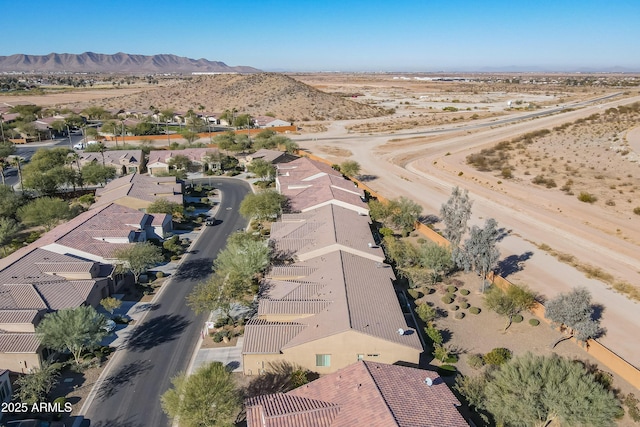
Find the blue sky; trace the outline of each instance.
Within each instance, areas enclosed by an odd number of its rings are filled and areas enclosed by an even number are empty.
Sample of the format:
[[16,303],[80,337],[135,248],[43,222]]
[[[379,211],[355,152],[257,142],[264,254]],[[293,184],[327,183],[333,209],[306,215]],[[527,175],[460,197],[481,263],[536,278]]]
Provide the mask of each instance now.
[[119,52],[148,55],[164,53],[221,61],[229,65],[247,65],[270,71],[463,71],[518,67],[541,70],[610,69],[617,66],[640,72],[640,0],[568,0],[506,1],[492,0],[458,1],[404,0],[395,2],[374,0],[313,1],[301,0],[221,1],[203,0],[153,1],[95,0],[91,2],[31,0],[27,3],[3,0],[0,4],[4,42],[0,44],[0,55],[97,52],[108,54]]

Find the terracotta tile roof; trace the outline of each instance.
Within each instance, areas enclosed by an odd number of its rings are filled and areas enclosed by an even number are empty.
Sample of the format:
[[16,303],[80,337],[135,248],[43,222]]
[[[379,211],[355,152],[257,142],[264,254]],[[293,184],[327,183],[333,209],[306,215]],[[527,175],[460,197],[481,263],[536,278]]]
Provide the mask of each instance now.
[[98,199],[92,208],[100,207],[111,203],[126,196],[144,201],[152,202],[160,198],[164,198],[171,202],[178,203],[182,203],[183,201],[181,184],[177,183],[175,177],[153,177],[136,173],[118,178],[111,181],[104,187],[96,190],[96,195]]
[[385,261],[385,256],[381,248],[374,245],[370,229],[369,217],[361,215],[354,211],[336,205],[327,205],[305,213],[288,215],[279,222],[272,224],[270,238],[274,243],[276,251],[292,255],[301,261],[319,254],[327,250],[342,250],[381,262]]
[[259,396],[248,399],[245,403],[247,414],[247,426],[274,427],[300,427],[304,426],[325,427],[331,427],[333,421],[340,411],[340,405],[331,403],[316,399],[312,399],[281,393]]
[[36,353],[40,346],[40,342],[36,334],[32,333],[0,333],[0,353]]
[[303,212],[323,205],[329,203],[336,203],[341,205],[361,212],[368,213],[368,206],[363,200],[364,196],[364,192],[356,187],[352,182],[341,177],[324,173],[320,173],[309,177],[301,178],[294,176],[277,176],[279,192],[289,198],[290,206],[291,211]]
[[81,281],[71,281],[59,282],[39,283],[34,286],[45,302],[50,310],[58,310],[66,308],[71,308],[78,307],[86,302],[92,290],[97,286],[95,280],[83,280]]
[[[439,376],[434,372],[401,366],[362,361],[347,367],[286,393],[292,399],[286,399],[277,394],[258,397],[246,400],[248,427],[288,427],[292,424],[287,423],[292,415],[298,416],[296,427],[314,427],[319,426],[342,427],[364,426],[371,427],[426,427],[431,426],[460,427],[469,425],[456,408],[460,403]],[[314,410],[336,408],[328,425],[326,419],[313,417]],[[434,383],[429,387],[424,381],[428,376]],[[309,399],[313,404],[303,404],[308,401],[298,399]]]

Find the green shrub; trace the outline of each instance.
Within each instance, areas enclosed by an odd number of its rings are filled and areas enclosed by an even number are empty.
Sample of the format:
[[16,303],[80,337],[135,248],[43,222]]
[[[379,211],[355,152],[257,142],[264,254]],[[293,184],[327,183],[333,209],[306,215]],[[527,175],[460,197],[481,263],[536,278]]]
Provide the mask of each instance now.
[[425,303],[419,305],[416,309],[416,313],[420,318],[423,322],[428,323],[435,319],[437,317],[437,313],[436,309],[432,307]]
[[452,285],[451,285],[447,287],[447,292],[451,294],[454,294],[458,289],[458,288]]
[[455,355],[449,355],[445,360],[444,362],[448,364],[454,364],[458,362],[458,357]]
[[393,230],[387,227],[383,227],[379,229],[379,233],[384,237],[391,236],[393,236]]
[[456,295],[452,293],[447,293],[446,292],[445,297],[447,297],[453,300],[456,298]]
[[446,365],[442,365],[437,368],[437,372],[439,375],[444,377],[451,376],[455,375],[457,371],[456,367],[452,365],[444,364]]
[[581,192],[578,196],[578,200],[579,200],[586,203],[594,203],[596,200],[597,202],[597,197],[587,192]]
[[512,356],[512,352],[508,349],[504,348],[495,348],[488,353],[484,355],[484,360],[485,364],[490,365],[500,365],[510,360]]
[[476,315],[480,313],[481,311],[481,309],[477,307],[471,307],[469,310],[470,313],[472,314],[476,314]]
[[467,363],[471,368],[475,369],[479,369],[483,367],[485,363],[482,354],[471,354],[468,358]]
[[156,277],[157,279],[165,277],[164,276],[164,272],[160,271],[156,272]]
[[464,302],[460,304],[461,308],[464,309],[468,309],[470,306],[471,305],[467,302]]
[[463,312],[457,312],[454,317],[459,320],[464,318],[465,317],[465,313]]
[[453,299],[445,295],[441,298],[442,302],[446,304],[450,304],[453,303]]
[[212,338],[215,343],[219,343],[222,342],[223,338],[223,335],[221,331],[217,331],[212,337]]
[[637,207],[633,209],[633,213],[637,215],[640,215],[640,207]]
[[519,314],[517,314],[512,317],[512,322],[515,323],[521,323],[523,320],[523,316]]
[[532,326],[538,326],[540,323],[541,322],[537,319],[532,318],[532,319],[529,320],[529,324]]
[[430,325],[424,329],[427,335],[434,344],[442,344],[443,340],[443,338],[441,332],[437,329],[431,325]]
[[450,309],[448,310],[455,311],[459,310],[459,306],[457,305],[452,305],[448,308]]
[[407,292],[414,300],[419,298],[420,297],[420,293],[418,290],[414,289],[409,289]]
[[462,295],[466,296],[470,294],[470,291],[467,289],[461,289],[460,292]]

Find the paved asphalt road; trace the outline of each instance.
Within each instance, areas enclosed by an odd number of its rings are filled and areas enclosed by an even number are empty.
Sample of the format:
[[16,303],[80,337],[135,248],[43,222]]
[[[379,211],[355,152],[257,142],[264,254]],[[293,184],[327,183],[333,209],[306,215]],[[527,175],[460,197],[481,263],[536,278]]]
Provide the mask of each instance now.
[[[229,235],[239,229],[246,229],[247,222],[238,213],[239,204],[250,190],[248,183],[235,179],[212,177],[212,184],[222,192],[222,201],[216,216],[218,223],[212,227],[206,227],[192,248],[192,253],[186,256],[172,280],[159,296],[154,307],[140,324],[136,326],[124,348],[116,352],[108,368],[108,374],[86,411],[83,426],[100,427],[160,427],[169,425],[169,421],[162,411],[159,396],[170,387],[172,378],[180,372],[186,371],[194,351],[207,314],[197,316],[185,303],[185,298],[194,286],[210,274],[212,262],[217,254],[224,246]],[[210,180],[206,178],[197,181],[206,183]]]

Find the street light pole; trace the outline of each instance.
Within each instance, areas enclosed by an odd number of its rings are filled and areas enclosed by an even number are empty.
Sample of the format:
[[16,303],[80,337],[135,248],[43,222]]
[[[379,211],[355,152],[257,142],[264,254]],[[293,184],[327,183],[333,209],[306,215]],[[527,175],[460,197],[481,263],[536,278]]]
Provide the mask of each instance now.
[[73,148],[71,136],[69,127],[70,126],[66,125],[68,138],[69,140],[69,145],[71,149]]
[[169,120],[167,120],[167,126],[166,130],[168,142],[169,146],[171,144],[170,140],[169,127]]

